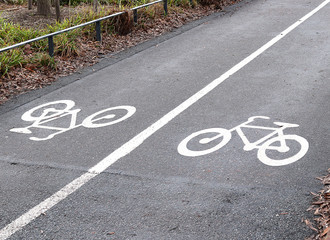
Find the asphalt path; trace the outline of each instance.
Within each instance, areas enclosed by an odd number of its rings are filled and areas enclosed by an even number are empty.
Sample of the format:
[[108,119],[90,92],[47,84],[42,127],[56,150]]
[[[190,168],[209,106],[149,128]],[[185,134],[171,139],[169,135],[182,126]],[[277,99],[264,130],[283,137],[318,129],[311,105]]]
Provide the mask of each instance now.
[[[136,53],[114,60],[117,56],[107,56],[99,65],[60,81],[58,87],[30,93],[28,98],[23,96],[2,106],[0,116],[0,179],[1,183],[0,214],[0,239],[245,239],[303,239],[312,233],[301,220],[312,217],[306,210],[311,202],[311,191],[317,192],[321,184],[314,178],[322,175],[329,166],[330,72],[330,28],[330,4],[324,5],[305,19],[301,19],[322,4],[322,0],[289,0],[275,1],[255,0],[244,2],[228,10],[227,14],[216,14],[186,28],[178,34],[171,34],[136,49]],[[61,113],[55,109],[64,109],[65,104],[76,104],[67,110],[81,109],[74,112],[76,123],[70,125],[72,113],[59,117]],[[265,141],[251,147],[244,139],[254,142],[273,132],[277,138],[272,142]],[[44,112],[37,110],[29,117],[29,110],[50,102],[56,102]],[[42,128],[31,121],[44,113],[44,119],[38,125],[56,127],[58,129]],[[204,144],[198,140],[216,136],[218,130],[221,134],[219,138]],[[223,140],[229,140],[221,149],[210,151]],[[269,150],[284,145],[289,147],[288,151]],[[106,126],[101,125],[117,119],[117,123]],[[255,128],[242,127],[243,123],[259,127]],[[64,128],[68,130],[49,138]],[[203,135],[193,134],[206,129]],[[252,119],[255,115],[265,117]],[[292,26],[289,32],[282,32]],[[193,140],[185,142],[190,136]]]

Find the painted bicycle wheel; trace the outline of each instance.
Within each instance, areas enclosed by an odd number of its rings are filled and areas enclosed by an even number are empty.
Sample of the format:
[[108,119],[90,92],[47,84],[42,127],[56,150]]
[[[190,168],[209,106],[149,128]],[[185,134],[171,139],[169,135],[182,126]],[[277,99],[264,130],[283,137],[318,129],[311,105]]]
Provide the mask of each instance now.
[[70,100],[58,100],[60,101],[55,101],[46,103],[33,108],[23,114],[21,118],[25,121],[33,121],[50,119],[62,114],[68,111],[75,106],[75,105],[74,101]]
[[[284,135],[282,136],[275,137],[271,139],[270,139],[263,144],[262,145],[259,149],[258,152],[258,157],[261,162],[267,165],[272,166],[280,166],[287,165],[299,160],[300,159],[307,153],[309,146],[309,145],[308,141],[304,138],[300,136],[296,135]],[[283,152],[278,151],[274,150],[274,142],[275,143],[279,143],[279,145],[281,141],[290,142],[290,141],[296,144],[300,145],[300,150],[299,148],[298,152],[294,153],[294,149],[290,148],[287,150],[283,159],[277,159],[276,160],[274,156],[269,157],[270,153],[271,152],[275,153],[274,152],[278,155],[283,154]],[[294,154],[291,156],[287,156],[290,155],[289,151]],[[268,154],[267,152],[268,149]]]
[[95,113],[84,119],[84,120],[81,125],[87,128],[95,128],[107,126],[115,124],[120,122],[130,117],[136,112],[136,108],[132,106],[118,106],[116,107],[108,108]]
[[[190,135],[182,141],[178,146],[177,150],[181,155],[188,156],[192,157],[205,155],[213,152],[218,150],[228,143],[231,138],[231,133],[229,130],[222,128],[211,128],[196,132]],[[194,146],[195,150],[191,150]]]

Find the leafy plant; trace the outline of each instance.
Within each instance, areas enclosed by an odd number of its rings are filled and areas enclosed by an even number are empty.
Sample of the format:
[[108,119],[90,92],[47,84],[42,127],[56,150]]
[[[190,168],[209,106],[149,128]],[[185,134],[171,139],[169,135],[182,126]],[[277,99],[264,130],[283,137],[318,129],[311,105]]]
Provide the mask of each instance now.
[[[55,53],[55,54],[59,54],[63,56],[78,55],[79,55],[79,50],[78,46],[77,41],[80,37],[82,31],[81,27],[76,29],[62,34],[60,34],[54,37]],[[65,19],[64,21],[60,22],[58,22],[54,25],[48,25],[48,32],[50,33],[62,30],[70,27],[77,24],[81,24],[76,22],[72,21],[74,19]]]
[[53,57],[50,57],[49,54],[40,52],[41,53],[37,53],[33,56],[32,61],[34,63],[38,65],[36,66],[40,66],[49,67],[53,69],[56,69],[56,63]]
[[[34,29],[29,29],[21,27],[19,24],[14,24],[10,22],[6,22],[4,19],[0,18],[0,39],[3,41],[0,41],[0,47],[6,46],[7,45],[11,45],[31,39],[35,38],[44,34],[45,34],[43,31]],[[41,42],[37,42],[32,46],[38,48],[46,45],[44,44],[46,43]]]
[[23,56],[22,55],[21,51],[16,49],[13,49],[0,54],[0,76],[6,75],[11,68],[18,65],[22,66],[22,65],[26,63]]

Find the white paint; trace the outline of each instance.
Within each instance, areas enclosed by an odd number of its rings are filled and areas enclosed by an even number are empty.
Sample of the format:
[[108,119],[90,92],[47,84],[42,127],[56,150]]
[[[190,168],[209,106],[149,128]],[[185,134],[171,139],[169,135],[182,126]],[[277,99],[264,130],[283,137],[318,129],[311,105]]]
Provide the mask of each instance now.
[[[279,128],[250,125],[256,119],[269,119],[269,117],[263,116],[255,116],[249,118],[247,121],[229,130],[221,128],[212,128],[199,131],[192,134],[185,138],[178,146],[177,150],[181,155],[193,157],[205,155],[218,150],[227,144],[231,138],[231,132],[236,131],[245,145],[243,149],[246,151],[250,151],[254,149],[258,149],[258,157],[260,161],[269,166],[281,166],[290,164],[302,158],[308,152],[309,145],[306,139],[297,135],[284,135],[284,129],[292,127],[297,127],[300,125],[281,122],[274,122],[274,124],[280,126]],[[290,149],[287,145],[287,140],[292,140],[298,142],[300,146],[299,152],[290,157],[287,157],[279,160],[273,159],[267,156],[266,150],[274,150],[280,153],[288,152]],[[255,142],[250,142],[243,132],[244,128],[267,130],[273,131]],[[198,142],[200,146],[205,145],[206,149],[202,150],[191,150],[188,146],[190,142],[195,140],[199,140]],[[214,146],[210,147],[207,144],[219,139],[221,141]],[[215,136],[209,137],[205,137],[205,135],[212,133]],[[279,146],[271,145],[275,142],[280,142]]]
[[[307,153],[309,146],[309,145],[308,141],[304,138],[300,136],[294,135],[283,135],[285,136],[280,136],[272,138],[267,141],[259,148],[258,153],[258,157],[260,161],[267,165],[272,166],[282,166],[290,164],[300,159]],[[267,157],[266,150],[271,149],[271,145],[275,142],[280,141],[282,144],[282,141],[286,142],[288,140],[292,140],[296,141],[300,144],[301,148],[298,153],[290,157],[284,159],[278,160]]]
[[74,192],[82,186],[87,182],[96,176],[98,174],[86,173],[81,176],[70,183],[61,189],[50,197],[45,200],[14,221],[9,224],[0,231],[0,239],[2,240],[6,239],[23,227],[45,212],[64,199],[69,195]]
[[[228,143],[230,141],[231,137],[231,133],[227,129],[219,128],[209,128],[211,129],[206,129],[193,133],[180,142],[178,146],[178,151],[181,155],[193,157],[205,155],[213,152],[218,150]],[[193,140],[196,138],[198,140],[200,135],[206,135],[211,134],[209,133],[216,134],[216,137],[208,138],[203,138],[199,140],[199,143],[203,145],[211,142],[221,137],[223,137],[223,138],[220,143],[216,144],[214,147],[208,148],[204,150],[191,150],[188,148],[188,144]]]
[[[9,130],[12,132],[27,134],[32,134],[31,128],[36,128],[52,130],[57,132],[50,134],[46,137],[42,138],[34,137],[30,137],[30,140],[41,141],[48,140],[52,138],[56,135],[63,133],[78,127],[83,126],[89,128],[95,128],[109,126],[120,122],[132,116],[136,111],[135,107],[129,106],[119,106],[105,109],[95,113],[84,119],[81,124],[76,124],[77,115],[82,109],[77,109],[71,110],[75,105],[74,101],[70,100],[60,100],[43,104],[33,108],[26,112],[21,116],[22,120],[27,121],[33,122],[32,125],[22,128],[14,128]],[[70,116],[70,122],[66,128],[52,126],[51,122],[57,119],[65,117],[66,116]],[[112,120],[117,115],[113,114],[108,114],[104,116],[104,113],[114,111],[117,110],[123,110],[128,112],[121,117],[112,121],[97,123],[97,121],[104,120]],[[102,117],[97,118],[97,116],[102,114]],[[60,108],[59,105],[63,105]]]
[[[74,101],[70,100],[58,100],[60,101],[55,101],[46,103],[33,108],[24,113],[21,118],[22,120],[27,121],[35,122],[35,124],[38,124],[45,120],[50,119],[58,118],[61,114],[73,111],[69,109],[72,109],[75,105]],[[42,112],[43,113],[39,116],[34,116],[34,113],[38,112],[38,110]],[[55,109],[58,108],[60,104],[65,106],[64,109]],[[53,108],[49,106],[57,107],[55,108]]]
[[[0,240],[6,239],[32,221],[42,213],[48,210],[52,207],[75,191],[76,191],[83,185],[89,181],[95,176],[103,171],[119,159],[128,154],[143,143],[145,140],[185,110],[207,94],[232,75],[238,71],[285,36],[294,29],[329,3],[330,0],[326,0],[316,8],[264,45],[259,49],[233,67],[195,94],[175,108],[149,127],[136,136],[116,150],[88,171],[96,174],[92,176],[88,173],[87,173],[70,183],[59,191],[61,196],[59,199],[56,193],[38,205],[32,209],[15,220],[2,229],[0,231]],[[79,184],[75,184],[75,182],[79,182]]]
[[[125,120],[130,117],[136,112],[136,108],[132,106],[118,106],[116,107],[108,108],[95,113],[84,119],[82,123],[82,126],[89,128],[95,128],[109,126],[120,122]],[[112,119],[117,115],[113,114],[110,114],[97,118],[97,116],[103,114],[107,112],[113,111],[114,110],[126,110],[127,112],[125,115],[115,120],[108,122],[97,123],[97,121],[99,121],[105,119]]]

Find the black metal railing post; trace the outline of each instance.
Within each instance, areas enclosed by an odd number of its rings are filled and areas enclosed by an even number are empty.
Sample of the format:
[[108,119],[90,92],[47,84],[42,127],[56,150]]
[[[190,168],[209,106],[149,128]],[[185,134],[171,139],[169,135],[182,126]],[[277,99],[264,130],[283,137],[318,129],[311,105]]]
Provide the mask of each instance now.
[[49,36],[48,39],[49,54],[52,58],[54,55],[54,45],[53,36]]
[[137,9],[134,9],[133,12],[133,17],[134,23],[137,23],[138,19]]
[[101,36],[101,26],[100,21],[98,21],[94,24],[97,24],[95,25],[96,33],[96,40],[100,42],[102,41]]
[[168,13],[167,0],[163,0],[164,6],[164,11],[166,17]]

